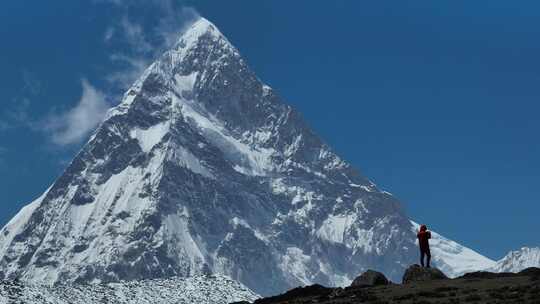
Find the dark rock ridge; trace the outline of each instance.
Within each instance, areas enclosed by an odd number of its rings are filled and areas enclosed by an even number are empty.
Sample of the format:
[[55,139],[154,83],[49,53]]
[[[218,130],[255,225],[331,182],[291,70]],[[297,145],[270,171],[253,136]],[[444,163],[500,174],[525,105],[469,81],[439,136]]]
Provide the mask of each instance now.
[[433,303],[444,304],[465,304],[469,303],[486,304],[505,304],[509,303],[524,304],[540,304],[540,282],[539,277],[540,269],[532,268],[519,273],[504,273],[500,274],[484,272],[471,273],[455,279],[442,279],[438,278],[431,280],[416,281],[401,285],[393,284],[367,287],[362,285],[343,288],[328,288],[318,285],[295,289],[278,296],[255,300],[254,304],[310,304],[314,303],[323,304],[355,304],[359,303],[374,304],[429,304]]
[[422,267],[416,264],[409,267],[405,272],[402,281],[403,284],[407,284],[415,282],[431,281],[436,280],[449,279],[443,272],[436,268],[430,268]]
[[333,288],[328,288],[317,284],[309,286],[303,287],[299,287],[291,290],[283,294],[276,296],[255,300],[254,304],[263,304],[278,303],[285,302],[294,301],[299,298],[312,297],[313,299],[318,298],[330,298],[334,290]]
[[464,274],[464,275],[459,278],[470,279],[482,279],[499,278],[508,277],[527,276],[534,277],[532,278],[540,277],[540,268],[532,267],[523,270],[517,273],[508,272],[494,273],[495,272],[481,271]]

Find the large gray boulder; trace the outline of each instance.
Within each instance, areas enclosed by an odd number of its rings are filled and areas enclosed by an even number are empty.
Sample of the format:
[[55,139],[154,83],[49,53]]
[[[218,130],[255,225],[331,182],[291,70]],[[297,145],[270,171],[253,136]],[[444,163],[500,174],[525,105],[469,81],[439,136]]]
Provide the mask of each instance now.
[[448,279],[448,278],[443,272],[436,268],[426,268],[416,264],[409,267],[405,272],[403,279],[403,284],[407,284],[417,282],[421,282],[437,280]]
[[389,283],[388,279],[381,273],[376,271],[370,270],[368,270],[362,274],[358,277],[352,282],[351,287],[368,287],[384,285],[388,285]]

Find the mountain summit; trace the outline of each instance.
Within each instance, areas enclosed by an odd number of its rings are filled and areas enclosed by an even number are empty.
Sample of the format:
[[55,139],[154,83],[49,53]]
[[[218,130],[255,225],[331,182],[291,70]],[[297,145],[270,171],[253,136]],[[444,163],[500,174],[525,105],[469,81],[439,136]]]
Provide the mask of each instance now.
[[512,251],[500,260],[494,265],[489,270],[496,272],[518,272],[530,267],[540,267],[540,247],[535,247],[531,248],[527,247],[524,247],[519,250]]
[[154,62],[125,94],[121,103],[109,111],[104,121],[57,181],[38,199],[26,207],[4,227],[0,234],[0,278],[52,284],[63,282],[104,282],[194,275],[207,272],[228,275],[262,295],[275,294],[294,286],[317,283],[333,286],[344,285],[368,268],[379,269],[397,282],[407,265],[416,260],[417,252],[412,224],[395,198],[377,187],[334,153],[306,124],[300,114],[284,103],[274,90],[260,81],[248,67],[238,52],[213,24],[201,18],[191,26],[171,49]]

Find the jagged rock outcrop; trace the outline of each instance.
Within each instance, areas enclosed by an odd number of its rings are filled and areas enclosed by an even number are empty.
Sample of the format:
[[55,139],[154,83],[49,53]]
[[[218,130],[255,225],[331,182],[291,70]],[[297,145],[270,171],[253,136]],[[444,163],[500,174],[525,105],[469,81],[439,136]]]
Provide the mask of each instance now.
[[415,282],[423,282],[428,281],[448,279],[448,278],[443,272],[436,268],[432,268],[422,267],[416,264],[409,267],[405,272],[403,276],[402,283],[407,284]]
[[352,287],[366,287],[379,286],[388,285],[389,283],[388,279],[382,273],[372,270],[368,270],[355,279],[351,284]]

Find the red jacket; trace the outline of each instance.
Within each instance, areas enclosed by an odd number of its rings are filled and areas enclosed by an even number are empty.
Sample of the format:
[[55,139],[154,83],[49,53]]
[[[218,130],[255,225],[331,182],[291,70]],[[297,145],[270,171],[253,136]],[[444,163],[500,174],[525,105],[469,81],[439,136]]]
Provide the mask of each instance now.
[[418,231],[417,237],[419,241],[420,250],[425,251],[429,250],[429,241],[428,241],[431,237],[431,232],[426,229],[428,228],[424,225],[422,225],[419,232]]

